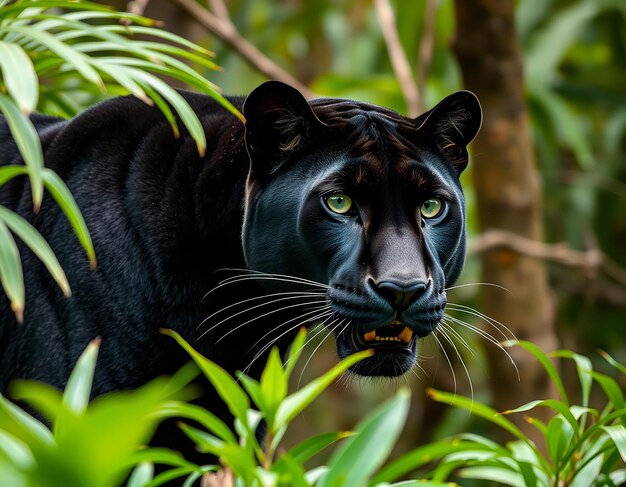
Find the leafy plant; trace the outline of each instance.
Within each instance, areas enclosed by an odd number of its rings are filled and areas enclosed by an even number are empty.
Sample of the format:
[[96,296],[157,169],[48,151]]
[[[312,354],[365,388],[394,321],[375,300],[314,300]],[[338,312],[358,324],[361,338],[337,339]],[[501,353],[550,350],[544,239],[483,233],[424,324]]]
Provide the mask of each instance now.
[[[525,341],[510,341],[505,346],[519,345],[529,351],[543,366],[559,393],[560,400],[536,400],[512,410],[499,413],[486,405],[446,392],[431,390],[431,397],[437,401],[467,410],[503,429],[515,438],[503,446],[485,437],[472,434],[463,434],[417,449],[399,459],[384,469],[375,477],[374,481],[389,481],[428,464],[436,458],[441,461],[426,477],[435,480],[445,480],[458,471],[461,478],[468,479],[493,480],[503,485],[532,487],[537,486],[555,487],[560,486],[584,487],[595,486],[618,486],[626,483],[626,406],[624,394],[616,380],[593,369],[588,358],[568,350],[561,350],[546,356],[537,346]],[[545,441],[545,451],[505,417],[510,414],[527,413],[540,407],[550,408],[555,414],[547,423],[529,415],[525,419],[536,428]],[[580,385],[581,404],[573,404],[555,367],[550,360],[551,356],[571,360],[575,363]],[[601,388],[608,402],[599,410],[589,405],[593,381]],[[626,368],[607,354],[603,354],[608,363],[626,377]]]
[[19,381],[14,384],[14,396],[34,408],[52,425],[51,429],[0,395],[0,484],[15,486],[35,485],[64,487],[89,485],[106,487],[120,484],[134,465],[146,460],[163,462],[180,466],[190,466],[188,462],[171,452],[154,448],[140,449],[150,438],[158,422],[154,415],[166,400],[190,398],[184,387],[198,373],[196,368],[186,367],[170,379],[157,379],[134,391],[108,394],[89,403],[89,399],[99,345],[96,339],[90,344],[77,362],[63,394],[50,386],[28,381]]
[[[199,152],[203,153],[206,146],[204,131],[196,115],[180,94],[156,75],[165,76],[179,80],[199,91],[210,95],[242,119],[236,109],[218,93],[217,88],[181,60],[187,60],[204,67],[214,69],[210,52],[182,38],[155,27],[155,22],[137,15],[116,12],[97,3],[56,0],[0,0],[0,113],[4,115],[25,165],[8,164],[0,167],[0,186],[18,176],[29,176],[34,212],[39,212],[45,188],[66,214],[93,267],[97,262],[88,229],[70,192],[58,175],[44,166],[42,151],[38,136],[29,116],[34,110],[71,116],[92,102],[94,93],[130,93],[161,110],[178,137],[180,120],[196,142]],[[20,257],[13,235],[18,236],[44,263],[65,294],[70,296],[70,286],[56,257],[41,235],[23,218],[5,208],[0,208],[0,280],[18,320],[22,319],[25,302],[25,294]],[[0,161],[4,165],[12,161]]]

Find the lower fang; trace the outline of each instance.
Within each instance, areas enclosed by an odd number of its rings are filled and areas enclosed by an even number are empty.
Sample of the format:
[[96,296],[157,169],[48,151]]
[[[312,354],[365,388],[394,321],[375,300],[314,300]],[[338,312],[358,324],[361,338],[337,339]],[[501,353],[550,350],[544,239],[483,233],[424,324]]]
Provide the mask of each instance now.
[[413,333],[411,329],[407,326],[405,326],[401,333],[398,336],[399,339],[406,343],[410,342],[413,336]]
[[365,341],[372,341],[376,339],[376,333],[373,329],[372,331],[365,333],[363,337]]

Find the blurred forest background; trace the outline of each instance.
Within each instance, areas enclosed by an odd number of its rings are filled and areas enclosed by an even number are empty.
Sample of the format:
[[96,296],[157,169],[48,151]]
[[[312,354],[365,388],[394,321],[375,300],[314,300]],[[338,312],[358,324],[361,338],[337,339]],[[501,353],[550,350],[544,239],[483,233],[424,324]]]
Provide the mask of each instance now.
[[[469,255],[459,288],[450,291],[448,333],[424,339],[421,368],[401,381],[346,381],[327,393],[309,409],[290,433],[297,437],[328,430],[348,429],[364,414],[406,382],[414,392],[414,404],[401,446],[407,449],[437,437],[477,427],[466,412],[449,410],[427,399],[426,390],[431,386],[472,396],[501,410],[553,394],[531,357],[516,349],[514,358],[521,378],[507,355],[492,342],[507,339],[497,329],[501,323],[519,338],[529,340],[548,351],[566,347],[595,358],[597,349],[604,349],[623,362],[626,358],[626,114],[626,3],[622,0],[396,0],[208,0],[135,0],[114,5],[163,21],[164,28],[213,50],[222,72],[203,72],[227,94],[245,94],[267,78],[281,79],[298,86],[307,96],[345,97],[382,105],[413,117],[456,89],[471,89],[481,99],[485,113],[484,127],[472,147],[472,160],[463,178],[468,203]],[[302,371],[303,380],[327,370],[336,359],[331,340],[309,348],[315,356]],[[564,370],[563,375],[574,379],[574,371]]]

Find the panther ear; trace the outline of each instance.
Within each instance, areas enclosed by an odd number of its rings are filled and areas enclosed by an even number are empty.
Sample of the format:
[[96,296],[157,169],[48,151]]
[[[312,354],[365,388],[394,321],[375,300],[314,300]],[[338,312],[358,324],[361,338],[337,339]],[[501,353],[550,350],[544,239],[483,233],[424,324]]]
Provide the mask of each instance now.
[[246,119],[245,132],[245,143],[251,162],[251,169],[256,176],[267,175],[276,167],[287,153],[297,150],[315,126],[321,125],[321,123],[302,94],[294,88],[284,83],[276,81],[269,81],[262,84],[250,93],[243,104],[243,113]]
[[459,91],[448,96],[432,109],[415,119],[414,122],[419,131],[434,137],[439,147],[459,174],[465,169],[468,163],[468,157],[467,146],[479,131],[482,121],[482,112],[480,104],[476,96],[471,91]]

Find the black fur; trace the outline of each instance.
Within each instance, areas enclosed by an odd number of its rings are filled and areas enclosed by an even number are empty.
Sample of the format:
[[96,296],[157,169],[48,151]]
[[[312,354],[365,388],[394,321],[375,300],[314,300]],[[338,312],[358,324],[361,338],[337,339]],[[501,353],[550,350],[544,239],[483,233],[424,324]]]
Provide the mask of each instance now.
[[[459,276],[465,251],[463,198],[457,178],[467,163],[466,147],[480,125],[480,109],[473,95],[461,91],[415,121],[385,109],[347,100],[316,100],[309,106],[295,89],[270,81],[253,92],[244,104],[244,98],[229,99],[247,116],[246,127],[207,96],[183,93],[200,118],[209,142],[203,158],[186,131],[177,140],[159,110],[129,96],[107,101],[68,121],[37,115],[32,118],[42,139],[46,166],[57,172],[70,188],[89,226],[99,264],[93,271],[61,211],[48,196],[39,214],[33,214],[28,179],[16,179],[1,188],[0,203],[28,218],[47,239],[67,273],[73,295],[66,299],[36,257],[21,246],[27,297],[23,324],[17,325],[5,296],[0,297],[0,389],[4,394],[11,379],[31,378],[62,387],[79,354],[94,337],[101,336],[102,342],[93,389],[94,394],[135,387],[160,374],[171,374],[189,359],[172,340],[157,331],[163,327],[176,329],[199,351],[232,373],[249,366],[261,346],[285,332],[278,342],[284,348],[297,328],[297,315],[312,316],[305,307],[273,312],[251,311],[213,328],[219,319],[202,321],[226,305],[276,291],[303,290],[303,285],[246,281],[206,295],[224,275],[219,269],[234,268],[293,275],[331,286],[318,301],[351,326],[337,334],[340,357],[366,345],[354,339],[401,319],[419,337],[436,327],[445,303],[445,289]],[[414,363],[416,351],[414,339],[400,351],[383,348],[357,373],[392,375],[405,372]],[[434,195],[447,198],[447,213],[435,223],[413,218],[422,200]],[[332,214],[324,204],[324,197],[334,192],[351,193],[359,212],[348,215]],[[0,164],[22,163],[4,122],[0,120]],[[201,402],[223,418],[227,414],[213,393],[207,392]],[[398,307],[398,289],[421,288],[420,295]],[[256,360],[248,373],[258,375],[264,361]]]

